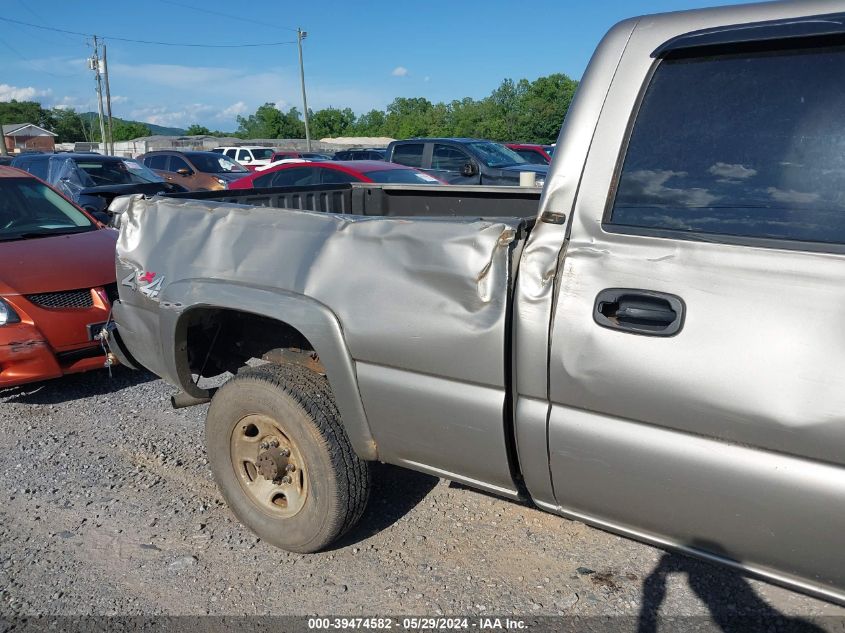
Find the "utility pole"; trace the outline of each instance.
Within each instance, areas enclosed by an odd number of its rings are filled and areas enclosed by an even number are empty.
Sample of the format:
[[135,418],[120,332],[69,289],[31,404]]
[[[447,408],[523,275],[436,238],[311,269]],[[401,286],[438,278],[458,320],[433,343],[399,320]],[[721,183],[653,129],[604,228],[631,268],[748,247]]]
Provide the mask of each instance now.
[[300,28],[297,28],[297,42],[298,46],[302,94],[303,106],[304,112],[303,112],[305,128],[307,149],[310,153],[311,147],[307,101],[305,83],[303,58],[302,47],[302,41],[307,37],[307,33]]
[[6,140],[5,135],[2,130],[2,121],[0,121],[0,155],[5,156],[9,155],[8,151],[6,147]]
[[108,136],[110,145],[109,155],[114,155],[114,147],[112,113],[110,95],[110,90],[108,70],[106,45],[104,43],[102,47],[103,54],[102,58],[106,95],[107,117]]
[[9,156],[9,154],[6,145],[6,139],[5,134],[3,130],[3,122],[1,117],[0,119],[0,156]]
[[101,133],[101,140],[107,154],[109,152],[107,142],[106,132],[104,119],[101,72],[101,65],[99,57],[99,45],[97,35],[93,36],[94,48],[94,55],[88,60],[89,64],[89,69],[93,70],[95,74],[96,88],[98,103],[99,124]]

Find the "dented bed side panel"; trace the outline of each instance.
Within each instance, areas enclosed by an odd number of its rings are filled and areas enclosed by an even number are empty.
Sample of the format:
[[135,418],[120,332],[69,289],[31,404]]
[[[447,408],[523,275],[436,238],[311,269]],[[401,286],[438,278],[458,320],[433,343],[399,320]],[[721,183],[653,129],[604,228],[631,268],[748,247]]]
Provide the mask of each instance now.
[[[192,280],[230,282],[233,287],[265,288],[309,298],[336,314],[350,358],[358,365],[384,369],[370,371],[366,390],[361,390],[367,422],[378,445],[380,435],[393,438],[402,424],[414,435],[428,435],[429,442],[404,447],[400,460],[440,470],[458,478],[476,478],[477,467],[484,463],[483,478],[499,489],[512,490],[504,430],[505,346],[511,279],[511,256],[522,220],[370,218],[205,202],[134,198],[124,214],[117,253],[119,279],[148,277],[159,281],[158,296],[121,284],[120,313],[168,313],[166,321],[209,299],[200,292],[191,292]],[[413,415],[401,420],[391,413],[397,377],[411,391],[416,380],[436,375],[431,398],[420,400]],[[172,359],[176,357],[174,329],[158,323],[159,332],[135,333],[135,341],[161,340],[163,360],[151,365],[172,382],[179,382]],[[471,442],[463,448],[478,448],[462,465],[430,446],[453,442],[456,433]],[[451,413],[435,403],[437,391],[463,388],[472,395]],[[130,352],[142,362],[147,351],[127,341]],[[465,420],[461,413],[472,410],[497,413]],[[388,441],[378,458],[395,462]],[[252,311],[245,291],[244,311]],[[148,323],[148,319],[134,317],[133,322]],[[182,288],[176,297],[168,288]]]
[[[520,221],[448,220],[369,218],[222,204],[135,198],[127,211],[118,245],[119,272],[154,273],[161,281],[161,295],[145,307],[154,307],[173,282],[190,279],[230,280],[243,285],[261,286],[305,295],[326,305],[339,317],[353,359],[503,388],[504,341],[511,247]],[[121,285],[121,300],[143,307],[150,299]]]

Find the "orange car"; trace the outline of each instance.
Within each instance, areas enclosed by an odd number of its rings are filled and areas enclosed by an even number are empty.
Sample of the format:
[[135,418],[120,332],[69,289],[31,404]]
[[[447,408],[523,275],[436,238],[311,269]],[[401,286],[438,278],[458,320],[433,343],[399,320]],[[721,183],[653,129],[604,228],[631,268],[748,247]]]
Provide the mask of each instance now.
[[94,337],[109,318],[111,297],[116,294],[114,257],[117,232],[100,225],[91,217],[37,178],[14,168],[0,167],[0,388],[47,379],[103,367],[106,359],[100,344]]

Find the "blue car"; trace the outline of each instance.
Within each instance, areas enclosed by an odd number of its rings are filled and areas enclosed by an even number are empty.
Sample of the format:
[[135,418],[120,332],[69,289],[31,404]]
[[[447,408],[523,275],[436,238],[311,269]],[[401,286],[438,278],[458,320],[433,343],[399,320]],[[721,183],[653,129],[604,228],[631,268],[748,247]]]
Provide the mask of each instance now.
[[88,153],[58,153],[54,154],[26,154],[14,158],[11,166],[28,172],[56,188],[68,198],[103,222],[108,222],[109,217],[106,210],[113,199],[118,196],[138,193],[149,194],[187,191],[184,187],[169,183],[139,162],[132,159]]

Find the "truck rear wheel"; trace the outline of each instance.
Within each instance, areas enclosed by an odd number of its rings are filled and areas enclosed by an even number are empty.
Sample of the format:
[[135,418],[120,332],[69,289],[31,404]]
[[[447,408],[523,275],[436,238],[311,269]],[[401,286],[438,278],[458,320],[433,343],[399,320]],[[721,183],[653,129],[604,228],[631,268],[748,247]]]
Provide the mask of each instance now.
[[303,553],[315,552],[329,545],[357,522],[366,506],[370,484],[368,464],[356,455],[345,432],[327,379],[300,365],[265,365],[243,370],[221,387],[212,400],[206,420],[208,454],[214,477],[225,499],[238,519],[265,541],[286,550]]

